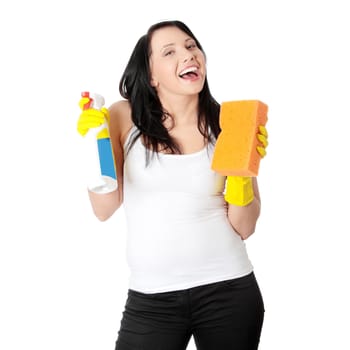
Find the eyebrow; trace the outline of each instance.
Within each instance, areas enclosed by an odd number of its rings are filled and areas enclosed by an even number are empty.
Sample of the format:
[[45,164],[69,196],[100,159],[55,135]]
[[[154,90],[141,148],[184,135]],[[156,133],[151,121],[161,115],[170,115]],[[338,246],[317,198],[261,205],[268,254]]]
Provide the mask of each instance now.
[[[173,46],[176,44],[174,43],[169,43],[161,47],[161,51],[171,46]],[[190,37],[186,39],[185,42],[185,43],[189,41],[193,41],[191,40],[196,41],[192,38]]]
[[174,43],[170,43],[168,44],[167,44],[161,47],[161,50],[163,50],[171,46],[174,46],[176,44]]

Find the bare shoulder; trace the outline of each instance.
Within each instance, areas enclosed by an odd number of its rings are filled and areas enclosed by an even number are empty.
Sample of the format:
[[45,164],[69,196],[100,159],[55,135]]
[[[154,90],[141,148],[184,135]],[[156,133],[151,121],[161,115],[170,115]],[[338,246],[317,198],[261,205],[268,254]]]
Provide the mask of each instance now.
[[117,136],[121,144],[124,144],[124,142],[130,129],[132,128],[133,124],[131,116],[131,108],[129,102],[126,100],[121,100],[112,104],[109,108],[110,117],[110,121],[109,126],[111,134]]
[[115,102],[109,107],[110,113],[115,113],[115,114],[131,112],[131,110],[129,102],[126,100],[120,100]]

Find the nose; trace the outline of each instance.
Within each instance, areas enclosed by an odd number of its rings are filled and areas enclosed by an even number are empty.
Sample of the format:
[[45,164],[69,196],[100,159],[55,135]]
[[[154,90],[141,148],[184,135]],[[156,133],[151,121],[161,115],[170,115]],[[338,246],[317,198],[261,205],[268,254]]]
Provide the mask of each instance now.
[[193,60],[194,60],[194,55],[192,54],[188,54],[190,55],[186,55],[184,59],[184,62],[189,62]]
[[194,56],[192,52],[187,50],[184,52],[183,61],[184,63],[194,60]]

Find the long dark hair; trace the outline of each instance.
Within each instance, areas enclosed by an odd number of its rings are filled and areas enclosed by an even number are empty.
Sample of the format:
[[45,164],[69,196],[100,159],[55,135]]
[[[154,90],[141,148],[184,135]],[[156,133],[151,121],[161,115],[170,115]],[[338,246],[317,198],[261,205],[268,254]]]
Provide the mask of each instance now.
[[[195,40],[197,47],[205,54],[201,45],[187,25],[180,21],[175,20],[173,21],[163,21],[155,24],[150,27],[145,35],[139,39],[132,53],[119,83],[119,91],[122,97],[128,100],[131,106],[132,120],[138,129],[137,133],[133,135],[128,149],[130,149],[138,137],[142,136],[147,150],[147,164],[149,160],[150,151],[156,151],[161,149],[173,154],[181,154],[181,149],[169,134],[167,129],[163,124],[166,117],[171,117],[168,112],[164,110],[154,87],[151,86],[150,81],[151,74],[150,70],[149,61],[151,51],[150,44],[153,33],[157,30],[166,27],[177,27],[185,33]],[[220,105],[211,94],[206,76],[203,88],[199,95],[198,124],[198,129],[208,142],[213,143],[217,137],[220,131],[219,118]]]

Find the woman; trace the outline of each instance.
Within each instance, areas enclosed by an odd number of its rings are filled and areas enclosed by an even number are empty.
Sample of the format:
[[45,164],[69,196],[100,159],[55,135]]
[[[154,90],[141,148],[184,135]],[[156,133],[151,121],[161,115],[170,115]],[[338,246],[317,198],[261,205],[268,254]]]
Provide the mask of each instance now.
[[[120,82],[120,92],[124,100],[115,103],[106,111],[84,110],[78,122],[78,131],[83,134],[91,127],[101,125],[106,117],[109,121],[109,130],[115,158],[119,189],[104,194],[88,191],[95,215],[101,220],[107,220],[123,203],[128,225],[127,257],[131,273],[127,300],[116,345],[116,350],[157,349],[176,350],[185,349],[192,335],[199,350],[257,349],[263,322],[264,308],[262,298],[244,242],[254,231],[260,212],[260,198],[256,179],[235,177],[227,179],[211,170],[211,161],[217,136],[220,132],[219,121],[220,106],[210,93],[206,73],[206,57],[200,44],[189,28],[181,21],[165,21],[151,26],[146,34],[137,42]],[[263,157],[267,143],[265,130],[261,128],[260,140],[264,140],[259,151]],[[232,200],[237,192],[244,194],[244,202]]]

